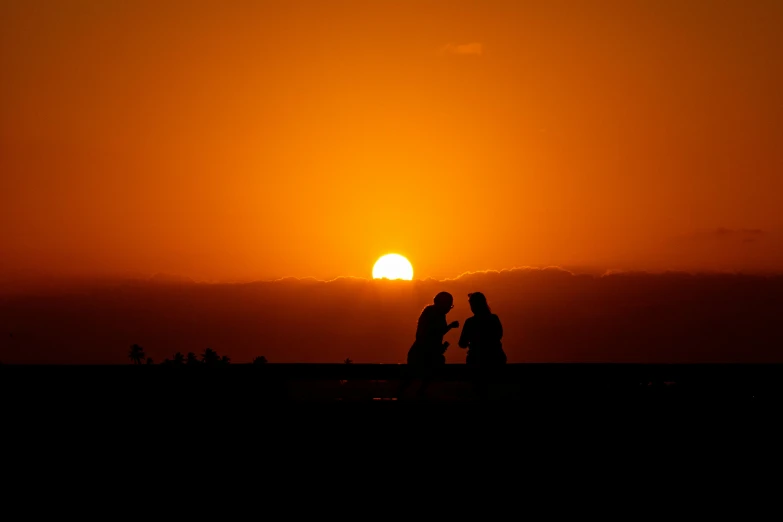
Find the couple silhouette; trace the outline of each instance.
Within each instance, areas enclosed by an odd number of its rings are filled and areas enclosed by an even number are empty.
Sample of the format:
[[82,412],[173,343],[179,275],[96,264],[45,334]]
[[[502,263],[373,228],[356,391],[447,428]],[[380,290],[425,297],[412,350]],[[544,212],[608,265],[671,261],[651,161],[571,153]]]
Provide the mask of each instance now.
[[[408,388],[414,379],[422,379],[417,395],[421,399],[440,368],[446,364],[445,353],[449,346],[448,342],[443,341],[443,336],[452,329],[459,328],[459,321],[447,322],[446,316],[453,308],[453,296],[447,292],[440,292],[435,297],[432,304],[423,309],[418,320],[415,340],[408,353],[407,362],[407,373],[401,384],[398,397]],[[493,370],[505,364],[507,359],[502,347],[503,329],[498,316],[492,313],[483,292],[468,293],[468,300],[473,316],[466,320],[458,342],[459,347],[467,350],[466,363],[471,370],[475,390],[479,398],[483,399],[487,398],[488,386]]]

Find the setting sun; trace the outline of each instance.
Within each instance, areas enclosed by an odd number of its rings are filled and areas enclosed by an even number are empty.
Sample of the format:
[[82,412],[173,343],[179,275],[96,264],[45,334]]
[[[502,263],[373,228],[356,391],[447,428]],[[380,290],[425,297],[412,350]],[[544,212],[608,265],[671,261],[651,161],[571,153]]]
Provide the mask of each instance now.
[[412,280],[413,276],[413,269],[411,263],[403,256],[396,254],[389,254],[381,257],[374,265],[372,274],[374,279],[395,279]]

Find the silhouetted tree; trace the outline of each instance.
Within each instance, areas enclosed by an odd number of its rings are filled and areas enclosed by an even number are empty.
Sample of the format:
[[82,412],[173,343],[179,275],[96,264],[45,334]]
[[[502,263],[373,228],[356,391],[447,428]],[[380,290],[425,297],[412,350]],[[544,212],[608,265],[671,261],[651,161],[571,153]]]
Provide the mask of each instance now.
[[222,365],[226,365],[230,363],[230,358],[227,356],[225,355],[221,357],[220,362]]
[[180,352],[176,352],[173,357],[172,364],[177,365],[182,365],[185,363],[185,359],[184,355]]
[[153,358],[149,357],[146,360],[146,364],[149,365],[155,364],[154,363]]
[[189,365],[196,365],[200,364],[200,362],[198,358],[194,352],[188,352],[186,359],[186,364]]
[[208,347],[201,356],[203,363],[210,365],[217,363],[220,359],[216,351]]
[[145,353],[143,348],[139,344],[135,344],[131,346],[131,347],[128,355],[131,361],[135,364],[141,364],[141,362],[145,357]]
[[258,356],[253,359],[253,364],[265,364],[268,362],[265,356]]

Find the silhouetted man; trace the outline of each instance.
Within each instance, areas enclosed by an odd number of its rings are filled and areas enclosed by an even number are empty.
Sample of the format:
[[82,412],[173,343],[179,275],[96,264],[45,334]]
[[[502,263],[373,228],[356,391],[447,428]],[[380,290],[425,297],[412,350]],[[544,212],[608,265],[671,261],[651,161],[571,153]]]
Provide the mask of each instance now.
[[460,327],[457,320],[447,325],[446,316],[453,307],[453,296],[446,292],[441,292],[434,297],[433,304],[425,307],[422,311],[418,320],[415,340],[408,353],[407,362],[407,374],[402,381],[398,396],[408,387],[414,378],[421,378],[422,382],[417,395],[422,397],[438,368],[445,364],[445,352],[449,345],[448,341],[443,343],[443,337],[450,329]]

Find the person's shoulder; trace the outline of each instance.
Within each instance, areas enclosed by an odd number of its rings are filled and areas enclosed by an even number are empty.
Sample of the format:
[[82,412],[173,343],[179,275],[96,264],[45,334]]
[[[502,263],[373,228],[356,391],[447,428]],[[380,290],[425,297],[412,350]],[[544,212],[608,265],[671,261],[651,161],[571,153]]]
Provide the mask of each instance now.
[[427,305],[421,312],[421,317],[427,317],[433,314],[433,313],[435,309],[434,305]]

